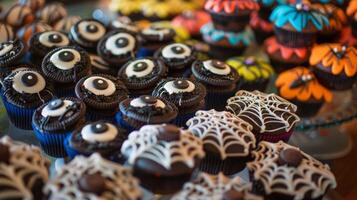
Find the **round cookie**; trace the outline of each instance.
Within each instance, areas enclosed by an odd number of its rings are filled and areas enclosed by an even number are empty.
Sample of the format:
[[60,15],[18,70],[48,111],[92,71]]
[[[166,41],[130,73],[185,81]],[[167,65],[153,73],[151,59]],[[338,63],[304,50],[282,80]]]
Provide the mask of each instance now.
[[7,42],[15,39],[16,35],[14,33],[13,29],[10,25],[0,22],[0,43]]
[[31,8],[33,12],[35,12],[40,9],[44,7],[45,3],[45,0],[18,0],[18,3],[21,5],[25,5]]
[[109,29],[112,30],[120,30],[124,29],[125,30],[134,33],[132,34],[137,34],[139,31],[139,27],[137,27],[135,23],[128,17],[124,16],[120,16],[116,18],[115,19],[110,21],[109,25]]
[[48,4],[43,8],[36,13],[38,20],[40,20],[52,26],[55,24],[60,20],[67,16],[67,11],[63,4],[61,3],[50,3],[52,4]]
[[6,12],[4,12],[2,17],[2,21],[14,28],[15,32],[17,30],[24,25],[32,23],[35,19],[35,17],[30,7],[23,5],[18,4],[14,4],[13,6],[9,8]]
[[11,68],[11,66],[13,66],[21,62],[24,54],[25,52],[25,47],[23,43],[20,40],[16,39],[14,40],[12,40],[5,42],[0,43],[0,70],[3,72],[9,71],[7,69]]

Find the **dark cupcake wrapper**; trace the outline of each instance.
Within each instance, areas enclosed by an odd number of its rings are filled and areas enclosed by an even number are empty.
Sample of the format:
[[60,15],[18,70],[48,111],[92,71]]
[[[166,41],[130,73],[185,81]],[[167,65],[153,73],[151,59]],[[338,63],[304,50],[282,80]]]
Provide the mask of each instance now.
[[276,60],[270,57],[270,61],[271,65],[274,69],[274,71],[278,74],[279,74],[285,71],[293,68],[299,66],[304,66],[308,67],[309,65],[308,60],[301,63],[289,63],[289,60],[284,60],[286,61],[280,60]]
[[208,110],[214,109],[218,111],[224,111],[225,109],[226,103],[228,99],[229,98],[235,95],[236,91],[235,89],[231,91],[219,92],[210,92],[209,88],[207,94],[205,98],[206,104],[205,109]]
[[87,107],[86,118],[87,121],[93,121],[91,122],[102,120],[109,121],[107,122],[114,123],[115,121],[115,113],[113,112],[112,114],[105,111],[101,111],[95,110],[92,109]]
[[324,102],[303,102],[296,100],[288,100],[292,103],[297,106],[297,110],[296,114],[300,117],[304,117],[304,118],[308,117],[312,117],[316,115],[318,113]]
[[275,27],[274,30],[277,40],[280,44],[290,47],[294,48],[307,47],[312,47],[315,42],[317,33],[313,32],[303,32],[291,31],[280,28]]
[[129,133],[140,128],[141,127],[136,127],[132,126],[126,122],[123,118],[123,114],[119,111],[115,116],[116,123],[121,127],[125,129]]
[[12,124],[16,127],[21,129],[30,130],[33,128],[31,126],[32,116],[35,110],[35,108],[25,108],[19,107],[8,102],[6,98],[2,95],[1,96],[2,100],[7,112],[7,114]]
[[263,44],[266,39],[274,35],[274,32],[267,32],[260,29],[252,28],[253,32],[254,32],[255,38],[258,44]]
[[199,168],[202,171],[211,174],[217,174],[221,172],[228,176],[231,175],[235,174],[241,171],[245,168],[246,164],[246,162],[250,159],[247,157],[239,157],[227,158],[223,160],[219,157],[213,155],[209,155],[208,152],[205,157],[201,162]]
[[233,57],[241,55],[245,51],[247,47],[243,45],[242,46],[232,47],[224,46],[220,46],[213,44],[209,44],[210,48],[210,50],[208,53],[209,57],[222,60],[226,60]]
[[174,120],[173,123],[174,124],[180,127],[187,127],[186,122],[190,119],[195,116],[195,112],[197,111],[190,111],[192,112],[182,113],[180,115],[180,112]]
[[265,141],[273,143],[276,143],[280,141],[281,140],[287,143],[289,141],[290,137],[293,133],[293,128],[291,128],[291,130],[287,132],[279,134],[271,133],[258,133],[256,134],[254,133],[257,143],[259,143],[261,141]]
[[355,19],[351,17],[350,20],[352,32],[352,34],[356,39],[357,37],[357,20],[355,20]]
[[249,23],[250,18],[250,14],[244,15],[231,15],[219,14],[214,12],[210,12],[210,15],[215,29],[224,31],[235,32],[240,32],[244,30],[245,28]]
[[357,81],[357,74],[352,77],[348,77],[343,73],[339,75],[334,75],[331,73],[326,72],[319,69],[317,68],[319,67],[313,67],[313,71],[316,77],[321,84],[330,89],[340,91],[351,89],[353,86]]
[[68,84],[70,85],[64,84],[54,84],[54,90],[55,96],[59,98],[64,97],[76,97],[75,92],[74,84]]
[[317,37],[317,41],[316,42],[320,44],[325,43],[327,43],[338,42],[341,36],[341,31],[336,31],[332,32],[323,32],[319,33]]

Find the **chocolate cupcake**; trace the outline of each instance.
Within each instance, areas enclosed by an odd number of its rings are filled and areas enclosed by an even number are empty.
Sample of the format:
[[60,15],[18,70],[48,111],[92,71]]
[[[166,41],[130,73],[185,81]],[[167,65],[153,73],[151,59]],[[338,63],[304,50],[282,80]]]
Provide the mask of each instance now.
[[14,5],[10,7],[7,11],[3,13],[2,20],[5,23],[9,25],[14,28],[15,31],[24,25],[32,23],[35,19],[35,17],[30,7],[26,6],[27,5],[14,4]]
[[58,199],[74,200],[83,199],[100,199],[123,200],[135,200],[142,199],[143,195],[142,191],[140,190],[138,180],[132,175],[131,170],[122,166],[102,158],[99,154],[95,153],[89,157],[78,156],[69,163],[63,166],[52,180],[48,182],[44,188],[45,200]]
[[44,7],[45,3],[45,0],[18,0],[18,3],[21,5],[25,5],[31,8],[33,12],[34,12]]
[[66,139],[65,144],[67,154],[70,158],[74,158],[75,156],[80,155],[89,156],[94,153],[99,153],[103,157],[110,160],[117,162],[121,162],[121,156],[120,149],[122,144],[126,138],[127,132],[113,124],[105,121],[97,121],[95,122],[90,122],[84,125],[79,127]]
[[148,27],[143,29],[139,32],[139,36],[142,41],[141,46],[137,54],[138,58],[139,57],[153,56],[156,50],[157,50],[161,47],[173,42],[174,42],[174,38],[176,34],[174,29],[170,28],[166,28],[152,25]]
[[251,91],[258,90],[263,92],[265,91],[270,80],[274,76],[274,71],[272,67],[269,63],[262,59],[255,57],[250,56],[248,57],[234,57],[227,60],[226,63],[228,64],[236,70],[240,77],[240,81],[238,82],[239,88],[244,90]]
[[16,39],[5,42],[0,43],[0,71],[3,73],[8,72],[10,68],[11,69],[17,64],[18,64],[23,61],[22,60],[25,52],[25,46],[20,40]]
[[43,199],[43,194],[42,190],[49,177],[49,173],[48,169],[50,164],[49,160],[41,156],[41,151],[38,147],[13,140],[7,136],[0,138],[0,150],[1,154],[0,169],[1,195],[1,199],[7,200],[24,199]]
[[167,68],[163,62],[159,59],[156,59],[148,57],[147,58],[143,58],[132,60],[130,61],[121,68],[118,73],[118,77],[123,81],[126,86],[130,91],[130,95],[134,97],[145,94],[150,94],[159,81],[166,77],[167,73]]
[[336,181],[328,165],[324,164],[301,151],[296,147],[291,146],[281,141],[275,144],[263,141],[259,145],[256,151],[253,151],[254,160],[247,164],[253,186],[253,191],[262,195],[264,199],[309,200],[315,200],[322,199],[328,190],[336,187]]
[[160,81],[153,91],[152,95],[156,97],[160,97],[172,103],[177,107],[179,112],[176,118],[174,123],[179,126],[185,126],[187,120],[194,116],[194,114],[196,111],[204,108],[205,104],[206,88],[200,83],[196,81],[191,81],[187,79],[181,78],[168,78]]
[[357,4],[356,6],[357,1],[355,0],[351,0],[348,5],[346,12],[346,13],[349,18],[349,22],[350,20],[351,26],[352,34],[354,38],[357,38]]
[[70,42],[70,41],[66,34],[62,32],[54,31],[46,31],[38,33],[37,33],[30,38],[29,50],[31,53],[32,60],[38,60],[40,66],[43,59],[46,55],[49,52],[56,48],[61,47],[69,46]]
[[139,27],[135,26],[137,25],[128,17],[126,16],[120,16],[116,18],[115,19],[110,21],[108,27],[109,25],[109,30],[125,30],[132,33],[133,34],[138,34],[139,32]]
[[282,98],[272,93],[268,94],[257,91],[250,92],[243,90],[239,90],[235,96],[228,99],[226,109],[253,126],[253,130],[252,131],[256,138],[257,142],[263,141],[263,140],[271,142],[278,142],[279,140],[288,141],[293,132],[295,124],[300,120],[296,114],[297,107],[293,104]]
[[23,129],[31,130],[31,126],[32,116],[36,108],[44,103],[49,101],[53,98],[52,87],[39,72],[29,69],[24,69],[15,71],[10,74],[3,80],[2,87],[2,92],[1,96],[9,118],[12,123],[17,127]]
[[90,59],[91,63],[91,67],[93,75],[94,74],[101,74],[116,75],[115,71],[111,66],[109,63],[104,60],[99,56],[96,54],[89,54]]
[[204,7],[206,11],[210,13],[215,29],[224,31],[233,32],[242,32],[249,23],[250,16],[252,12],[259,10],[259,5],[256,1],[252,0],[207,0]]
[[69,136],[76,128],[84,123],[85,119],[85,115],[86,109],[85,104],[78,99],[71,97],[64,97],[66,98],[56,99],[44,104],[36,109],[33,115],[32,122],[32,126],[35,134],[41,146],[45,153],[53,157],[65,157],[66,153],[63,145],[65,138]]
[[212,23],[208,23],[201,28],[201,32],[203,39],[210,47],[209,54],[212,58],[221,59],[227,59],[230,57],[237,56],[243,53],[247,47],[251,45],[254,41],[254,35],[251,29],[247,27],[247,28],[240,32],[234,32],[224,31],[216,29]]
[[181,77],[184,73],[186,70],[190,70],[191,65],[196,59],[196,52],[194,48],[188,45],[181,43],[173,43],[162,47],[156,51],[154,57],[163,61],[168,68],[169,72],[168,76],[173,77]]
[[234,96],[235,92],[239,89],[237,87],[237,83],[239,80],[239,76],[237,72],[230,66],[223,61],[215,60],[208,60],[204,61],[195,61],[192,66],[193,78],[201,83],[205,86],[207,90],[207,94],[205,98],[206,104],[206,109],[209,110],[209,109],[224,110],[225,106],[225,103],[229,97]]
[[116,119],[117,123],[121,125],[121,127],[126,128],[130,132],[134,130],[140,129],[142,126],[150,124],[155,124],[170,123],[176,118],[178,111],[175,105],[161,98],[157,98],[149,95],[143,95],[139,97],[131,99],[127,99],[121,102],[119,107],[119,111],[116,115]]
[[225,111],[219,112],[215,110],[210,110],[208,111],[197,111],[194,117],[187,121],[188,130],[192,131],[192,134],[202,140],[204,149],[206,155],[200,165],[200,170],[212,174],[217,174],[221,172],[227,175],[231,175],[237,173],[245,168],[245,163],[251,158],[250,153],[255,147],[256,140],[252,132],[252,126],[246,122],[232,114]]
[[102,39],[106,33],[106,29],[104,25],[100,22],[94,19],[82,19],[72,26],[71,30],[70,31],[69,36],[73,43],[74,43],[89,51],[95,51],[98,43],[100,39]]
[[107,120],[113,122],[115,115],[119,109],[119,103],[128,97],[128,92],[125,86],[119,79],[109,75],[99,74],[83,77],[76,85],[75,90],[76,96],[82,100],[87,106],[87,111],[86,116],[87,120],[93,121],[102,120]]
[[178,127],[171,125],[147,125],[142,127],[139,131],[135,131],[130,134],[128,140],[125,141],[122,146],[121,151],[123,155],[127,160],[128,164],[132,166],[135,174],[141,181],[141,185],[156,194],[171,194],[179,190],[185,182],[189,181],[194,170],[199,164],[200,160],[204,157],[204,153],[201,140],[191,135],[190,131],[179,129]]
[[313,67],[314,74],[320,83],[326,87],[335,90],[347,90],[352,88],[357,79],[357,48],[345,46],[337,43],[332,43],[330,44],[326,44],[318,45],[314,46],[310,59],[310,63]]
[[217,175],[212,175],[205,173],[200,173],[195,179],[185,184],[181,190],[170,199],[173,200],[203,200],[207,199],[216,200],[263,200],[263,197],[256,195],[251,192],[252,188],[252,184],[246,183],[243,179],[238,176],[231,178],[226,176],[221,173]]
[[13,41],[15,39],[16,35],[14,33],[13,28],[9,25],[5,23],[0,22],[0,43],[11,41]]
[[293,103],[297,106],[297,114],[301,117],[313,117],[319,111],[323,104],[327,102],[331,102],[333,97],[332,93],[318,82],[312,71],[307,68],[301,67],[297,67],[290,70],[284,72],[279,75],[275,83],[278,90],[280,96],[288,100]]
[[99,42],[97,48],[97,52],[99,56],[100,56],[109,63],[115,66],[117,70],[125,63],[136,56],[135,55],[138,45],[137,37],[130,32],[123,30],[118,31],[112,31],[106,34]]
[[65,17],[60,20],[53,25],[54,30],[62,32],[69,33],[71,28],[79,21],[81,20],[81,17],[79,16],[69,16]]
[[90,60],[87,52],[80,48],[75,46],[70,46],[64,47],[57,48],[48,53],[44,58],[42,64],[42,70],[46,78],[54,84],[55,88],[55,92],[58,97],[69,96],[74,96],[74,91],[75,83],[80,79],[90,73]]
[[67,16],[67,11],[63,4],[61,3],[50,3],[52,4],[48,4],[43,8],[36,13],[38,20],[40,20],[52,26],[55,24],[60,20]]
[[29,45],[28,43],[31,38],[32,37],[37,33],[42,33],[40,32],[48,31],[52,30],[52,27],[45,23],[40,21],[39,21],[28,24],[20,28],[17,32],[17,38],[23,41],[25,43],[23,44]]

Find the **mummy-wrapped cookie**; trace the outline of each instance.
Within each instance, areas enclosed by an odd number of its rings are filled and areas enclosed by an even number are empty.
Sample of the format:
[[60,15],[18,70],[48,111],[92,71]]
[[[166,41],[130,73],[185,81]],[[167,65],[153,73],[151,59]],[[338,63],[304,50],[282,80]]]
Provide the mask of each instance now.
[[160,47],[165,46],[170,43],[174,42],[174,37],[176,36],[176,32],[171,28],[167,28],[155,26],[150,26],[140,31],[139,35],[142,40],[142,45],[138,53],[139,58],[140,57],[149,56],[153,56],[156,50],[158,50]]
[[15,35],[13,29],[10,25],[0,22],[0,43],[11,41],[15,39]]
[[204,157],[204,153],[201,140],[195,137],[186,130],[181,129],[173,125],[147,125],[142,127],[139,131],[135,131],[129,134],[129,138],[123,144],[121,151],[122,153],[127,159],[128,164],[132,165],[136,176],[140,178],[142,185],[150,190],[154,193],[161,193],[166,194],[174,192],[181,188],[184,182],[189,180],[193,171],[198,164],[200,160]]
[[60,20],[67,16],[67,11],[63,4],[61,3],[50,3],[52,4],[48,4],[43,8],[36,13],[38,19],[52,26],[58,22]]
[[117,71],[121,66],[123,64],[135,57],[135,54],[137,50],[138,45],[138,41],[135,35],[128,31],[122,29],[120,30],[112,31],[106,34],[104,38],[99,41],[97,49],[97,53],[105,60],[111,64],[115,65]]
[[63,199],[69,200],[92,199],[131,200],[141,200],[143,194],[139,187],[138,180],[132,176],[131,170],[122,166],[102,158],[99,154],[96,153],[89,157],[78,156],[73,160],[62,168],[52,180],[45,186],[44,191],[48,200]]
[[91,65],[89,56],[87,52],[80,48],[76,46],[67,46],[54,49],[45,56],[43,60],[42,66],[42,70],[47,79],[53,82],[55,86],[55,91],[58,96],[74,96],[74,91],[75,83],[80,79],[90,73],[90,69]]
[[254,191],[261,194],[268,199],[291,199],[300,200],[307,199],[311,200],[320,199],[325,195],[328,190],[336,187],[336,181],[334,176],[330,170],[329,166],[318,161],[300,150],[281,141],[277,143],[271,143],[263,141],[259,143],[257,150],[253,152],[254,160],[246,165],[250,173]]
[[180,78],[168,78],[160,81],[153,91],[152,95],[156,97],[160,97],[176,105],[179,110],[179,113],[174,123],[180,126],[185,126],[186,121],[193,116],[196,111],[204,108],[205,102],[206,90],[204,86],[200,83],[196,81],[192,81],[188,79]]
[[132,130],[138,129],[144,125],[149,124],[155,124],[170,123],[176,118],[178,111],[175,105],[161,98],[155,97],[148,95],[142,95],[138,97],[131,99],[127,99],[121,102],[119,107],[120,109],[116,115],[116,119],[117,123],[121,125],[122,127],[127,129],[131,131]]
[[25,5],[31,8],[33,12],[34,12],[44,7],[45,3],[45,0],[18,0],[18,3],[21,5]]
[[248,183],[243,180],[238,176],[230,178],[220,173],[217,175],[212,175],[204,173],[200,173],[194,180],[185,184],[180,192],[179,192],[172,197],[171,200],[208,200],[206,199],[215,200],[263,200],[263,197],[256,195],[251,192],[252,184]]
[[73,158],[78,155],[89,156],[94,153],[98,153],[102,156],[113,161],[118,162],[122,161],[121,156],[120,149],[122,144],[126,138],[127,133],[124,129],[120,128],[115,125],[111,123],[106,121],[100,120],[101,121],[89,122],[82,126],[77,128],[68,138],[65,143],[66,151],[69,157]]
[[77,97],[81,99],[87,106],[87,119],[92,121],[105,119],[109,121],[114,121],[114,117],[116,113],[119,109],[119,103],[128,97],[128,92],[124,84],[117,78],[109,75],[100,74],[97,74],[84,77],[76,84],[75,92]]
[[69,33],[72,26],[76,24],[77,22],[81,20],[81,17],[79,16],[68,16],[64,18],[63,18],[54,24],[53,28],[55,29],[53,30]]
[[103,38],[103,37],[106,33],[106,29],[104,25],[100,22],[96,20],[92,19],[82,19],[72,26],[70,30],[69,36],[73,42],[74,43],[88,50],[92,50],[95,51],[97,46],[98,41]]
[[5,12],[4,13],[2,17],[3,22],[4,22],[12,27],[16,30],[25,25],[28,24],[32,23],[35,19],[35,17],[30,7],[29,7],[25,5],[15,4],[11,7]]
[[135,25],[135,23],[131,21],[131,19],[126,16],[119,16],[119,17],[115,19],[110,21],[109,25],[109,29],[112,30],[124,30],[134,33],[132,34],[137,34],[139,32],[139,28]]
[[48,82],[45,79],[40,73],[34,70],[30,69],[20,69],[12,72],[6,77],[4,79],[2,83],[2,94],[1,96],[4,104],[7,111],[8,116],[10,120],[16,127],[24,129],[31,129],[31,122],[33,113],[36,108],[46,102],[47,102],[53,98],[52,85]]
[[7,200],[18,199],[22,199],[35,200],[43,198],[42,188],[49,178],[49,173],[48,169],[50,164],[49,160],[41,156],[41,150],[37,147],[13,140],[7,136],[0,138],[0,152],[1,156],[0,163],[0,175],[1,199]]
[[300,120],[296,114],[297,107],[288,101],[272,93],[268,94],[257,91],[250,92],[243,90],[239,90],[236,95],[228,99],[226,109],[253,126],[253,132],[258,142],[264,140],[272,142],[277,142],[280,140],[288,141],[293,131],[295,124]]
[[85,119],[85,115],[86,109],[85,104],[78,99],[73,97],[64,97],[66,98],[55,99],[41,106],[35,110],[32,121],[32,126],[36,136],[41,145],[41,146],[45,153],[51,156],[56,157],[65,157],[66,153],[63,145],[66,138],[78,127],[84,124]]
[[144,57],[146,58],[142,58],[131,60],[128,62],[119,70],[118,75],[124,83],[129,90],[131,90],[131,94],[137,96],[137,95],[150,94],[159,81],[161,81],[167,74],[167,68],[165,64],[160,60],[149,57]]

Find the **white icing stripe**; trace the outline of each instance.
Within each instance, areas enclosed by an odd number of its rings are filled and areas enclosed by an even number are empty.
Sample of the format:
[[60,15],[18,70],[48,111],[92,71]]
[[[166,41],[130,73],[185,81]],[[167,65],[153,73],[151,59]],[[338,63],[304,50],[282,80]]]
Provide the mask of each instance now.
[[147,28],[143,30],[142,29],[142,34],[147,35],[157,35],[159,36],[159,40],[161,41],[163,40],[165,35],[170,33],[170,29],[163,28],[158,30],[157,30],[152,27],[149,27]]
[[67,110],[69,106],[73,105],[73,102],[69,100],[63,100],[63,105],[60,107],[54,110],[51,110],[49,104],[44,107],[41,112],[41,115],[44,117],[58,117],[64,114]]
[[13,48],[13,44],[11,44],[5,43],[7,44],[2,44],[2,49],[0,51],[0,56],[2,56],[10,52]]
[[113,141],[116,137],[118,133],[118,132],[117,128],[113,125],[109,123],[104,123],[108,126],[108,130],[106,132],[102,133],[93,133],[92,129],[91,131],[91,126],[94,124],[89,124],[83,127],[81,131],[81,135],[84,140],[91,143],[100,142],[108,142]]
[[[73,49],[68,49],[64,48],[66,49],[62,49],[56,52],[50,57],[50,61],[59,69],[64,70],[69,70],[75,67],[76,64],[81,61],[81,56],[79,52]],[[72,61],[66,62],[63,61],[59,59],[59,54],[64,51],[68,51],[74,54],[74,58]]]
[[136,26],[130,25],[126,23],[124,23],[119,20],[115,20],[111,22],[113,27],[117,28],[118,29],[122,28],[133,32],[136,33],[137,33],[139,29]]
[[[68,37],[60,32],[54,31],[49,31],[47,32],[41,33],[39,37],[39,42],[43,45],[47,47],[58,47],[67,46],[69,45],[69,41]],[[49,40],[49,36],[54,35],[52,34],[60,35],[58,36],[62,38],[62,41],[58,43],[54,43]]]
[[147,104],[144,102],[139,98],[137,98],[133,99],[130,103],[130,106],[137,107],[137,108],[141,108],[149,106],[153,106],[157,108],[165,108],[166,106],[164,102],[159,99],[156,100],[158,101],[154,104]]
[[[246,122],[230,113],[225,111],[220,112],[213,110],[207,111],[197,111],[194,117],[187,121],[187,125],[189,130],[197,137],[202,138],[204,145],[214,146],[219,153],[220,153],[221,159],[225,159],[229,157],[244,157],[250,154],[251,149],[255,148],[256,139],[252,132],[252,126]],[[240,152],[232,152],[233,147],[243,147],[243,150]]]
[[171,94],[188,93],[194,91],[195,87],[195,86],[192,82],[187,80],[187,81],[189,85],[186,89],[179,89],[175,87],[174,86],[174,81],[170,81],[164,84],[164,86],[163,86],[166,91],[171,95]]
[[[105,43],[105,48],[110,51],[113,55],[121,55],[133,52],[135,48],[136,42],[135,38],[131,35],[127,33],[117,33],[117,34],[110,36]],[[125,46],[120,48],[116,46],[116,40],[120,38],[124,38],[128,40],[128,45]]]
[[[164,58],[165,58],[172,59],[170,58],[184,59],[190,56],[192,52],[190,48],[187,45],[179,43],[176,43],[168,45],[163,48],[161,53]],[[183,49],[184,52],[180,54],[173,52],[172,48],[175,48],[173,47],[178,47]]]
[[[78,24],[78,33],[79,35],[87,40],[94,42],[98,41],[99,40],[105,35],[106,31],[102,24],[99,23],[95,21],[83,21],[79,23]],[[93,33],[89,32],[88,33],[87,26],[91,26],[90,25],[96,26],[98,28],[97,32]]]
[[[155,66],[154,62],[152,60],[146,59],[139,59],[132,62],[126,67],[125,71],[126,75],[130,78],[133,77],[137,77],[139,78],[144,77],[150,74],[153,70]],[[145,70],[138,72],[134,71],[134,65],[140,62],[145,62],[147,64],[147,68]]]
[[223,69],[219,69],[213,66],[212,64],[212,60],[206,60],[208,61],[204,61],[203,64],[204,68],[208,70],[214,74],[221,75],[227,75],[231,73],[231,68],[226,64],[225,63],[225,68]]
[[[35,94],[40,92],[45,89],[46,85],[46,82],[42,75],[37,72],[30,70],[25,70],[21,71],[17,71],[16,75],[13,78],[12,88],[19,93]],[[35,74],[37,78],[37,83],[34,85],[29,87],[23,84],[22,79],[22,78],[26,73],[30,73],[28,72]]]
[[[114,94],[116,90],[115,84],[110,80],[106,78],[99,76],[91,76],[84,81],[83,85],[86,89],[94,94],[100,96],[98,95],[110,96]],[[103,90],[99,90],[94,87],[93,83],[95,79],[101,79],[107,82],[108,83],[108,87],[107,88]]]

